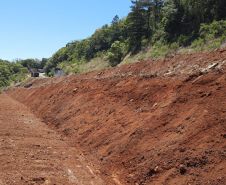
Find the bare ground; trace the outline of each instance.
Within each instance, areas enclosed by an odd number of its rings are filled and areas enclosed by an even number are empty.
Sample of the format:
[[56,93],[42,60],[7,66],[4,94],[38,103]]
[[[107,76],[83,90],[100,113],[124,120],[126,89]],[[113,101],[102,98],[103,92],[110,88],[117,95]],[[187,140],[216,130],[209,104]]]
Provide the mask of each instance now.
[[[65,148],[56,147],[53,143],[43,145],[52,147],[51,152],[56,151],[59,155],[55,158],[56,154],[49,152],[49,159],[53,165],[52,168],[43,169],[42,173],[53,173],[67,172],[64,163],[70,165],[70,170],[77,170],[76,166],[81,164],[73,163],[82,155],[85,162],[84,171],[85,176],[81,176],[81,182],[97,184],[101,183],[121,185],[132,184],[138,185],[161,184],[225,184],[226,178],[226,79],[226,48],[217,50],[183,55],[160,60],[144,61],[137,63],[124,65],[106,70],[94,71],[86,74],[61,77],[51,79],[29,80],[25,83],[32,83],[32,87],[27,89],[22,87],[10,89],[0,96],[3,103],[8,104],[9,114],[3,119],[8,119],[10,112],[15,112],[14,123],[9,120],[9,127],[1,122],[1,129],[5,129],[3,134],[17,132],[16,126],[23,128],[29,127],[29,133],[38,134],[40,130],[46,138],[49,131],[45,132],[41,129],[53,130],[53,134],[50,138],[54,141],[59,137],[64,141],[57,139],[57,144],[68,146],[73,152]],[[32,127],[25,124],[20,115],[25,113],[16,114],[16,111],[24,110],[33,112],[31,119],[38,117],[42,122],[43,127]],[[32,147],[36,140],[29,139],[29,145],[23,145],[22,138],[17,142],[23,146],[15,153],[20,161],[24,159],[23,150],[30,151],[25,147],[30,146],[33,152],[37,153],[42,145]],[[1,161],[5,165],[4,176],[1,180],[6,183],[10,173],[20,164],[26,168],[22,162],[6,164]],[[37,175],[36,178],[43,178],[57,184],[61,184],[60,175],[46,176]],[[31,164],[27,162],[27,168],[31,169],[26,181],[32,181],[34,162],[31,157]],[[73,183],[67,175],[62,182]],[[71,156],[65,161],[61,154],[62,152],[66,152],[66,156]],[[4,109],[1,109],[1,116],[5,116]],[[11,147],[9,141],[4,147]],[[214,68],[209,65],[218,63]],[[16,101],[22,103],[18,107]],[[13,131],[6,132],[7,128]],[[12,100],[12,104],[6,102]]]
[[82,184],[86,185],[95,184],[105,184],[103,180],[100,179],[91,172],[89,167],[80,151],[75,147],[69,145],[68,139],[52,130],[48,126],[33,115],[28,109],[28,108],[12,99],[5,94],[0,96],[0,165],[0,184],[76,184]]

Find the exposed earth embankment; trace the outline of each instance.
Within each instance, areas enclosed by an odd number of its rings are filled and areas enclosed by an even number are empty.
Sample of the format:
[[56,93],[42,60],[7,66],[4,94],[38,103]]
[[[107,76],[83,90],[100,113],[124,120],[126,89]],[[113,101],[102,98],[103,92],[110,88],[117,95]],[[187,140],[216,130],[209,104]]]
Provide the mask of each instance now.
[[109,184],[123,185],[128,184],[208,184],[225,184],[226,178],[226,70],[226,48],[213,51],[183,55],[159,60],[147,61],[125,65],[107,70],[96,71],[85,74],[32,81],[32,78],[25,83],[33,85],[29,88],[18,87],[9,89],[6,94],[26,106],[49,127],[66,137],[70,146],[78,148],[86,160],[88,165],[94,174]]

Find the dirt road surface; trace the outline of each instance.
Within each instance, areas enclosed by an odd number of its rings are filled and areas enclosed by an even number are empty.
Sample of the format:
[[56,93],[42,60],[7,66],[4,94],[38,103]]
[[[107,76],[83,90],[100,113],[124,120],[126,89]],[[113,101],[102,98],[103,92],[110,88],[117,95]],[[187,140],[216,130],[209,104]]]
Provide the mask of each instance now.
[[29,111],[27,107],[22,104],[17,102],[6,95],[1,94],[0,97],[0,185],[9,184],[58,184],[60,185],[65,184],[88,185],[105,184],[103,180],[99,179],[92,171],[86,163],[84,157],[76,147],[71,147],[67,139],[49,128]]

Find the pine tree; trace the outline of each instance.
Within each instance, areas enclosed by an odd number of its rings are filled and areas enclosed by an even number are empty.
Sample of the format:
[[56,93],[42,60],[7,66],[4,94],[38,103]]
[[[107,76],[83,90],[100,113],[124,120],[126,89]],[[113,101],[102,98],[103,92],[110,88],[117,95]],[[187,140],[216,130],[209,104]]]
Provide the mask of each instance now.
[[111,23],[112,23],[112,28],[111,39],[111,43],[112,43],[117,40],[119,40],[120,35],[121,35],[120,31],[119,18],[117,14],[113,19]]
[[159,16],[160,10],[163,6],[164,8],[164,0],[153,0],[153,5],[154,15],[155,21],[154,19],[155,23],[155,30],[157,27],[157,23]]
[[113,25],[118,23],[119,19],[118,15],[117,14],[113,19],[111,23],[113,24]]
[[137,1],[131,1],[133,5],[131,6],[132,12],[130,12],[127,18],[126,23],[127,29],[127,33],[129,33],[129,37],[131,38],[131,42],[130,45],[135,47],[135,49],[139,49],[141,48],[141,44],[142,36],[144,36],[147,30],[145,26],[146,24],[145,15],[144,17],[145,11],[142,7],[142,3],[143,2],[135,0]]

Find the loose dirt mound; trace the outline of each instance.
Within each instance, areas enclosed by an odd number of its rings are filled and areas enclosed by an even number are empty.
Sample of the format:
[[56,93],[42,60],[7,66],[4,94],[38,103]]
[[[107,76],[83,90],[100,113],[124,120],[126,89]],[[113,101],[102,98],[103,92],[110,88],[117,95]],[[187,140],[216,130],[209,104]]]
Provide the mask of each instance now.
[[50,127],[68,137],[71,145],[79,148],[90,165],[91,170],[100,177],[113,184],[188,184],[225,184],[226,178],[226,105],[226,76],[225,72],[226,48],[220,50],[170,57],[161,60],[145,61],[133,64],[129,64],[107,70],[94,71],[90,73],[49,79],[43,79],[32,82],[32,87],[28,89],[20,88],[9,89],[7,94],[26,105]]

